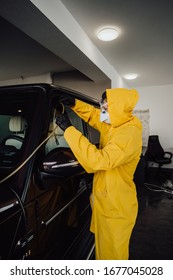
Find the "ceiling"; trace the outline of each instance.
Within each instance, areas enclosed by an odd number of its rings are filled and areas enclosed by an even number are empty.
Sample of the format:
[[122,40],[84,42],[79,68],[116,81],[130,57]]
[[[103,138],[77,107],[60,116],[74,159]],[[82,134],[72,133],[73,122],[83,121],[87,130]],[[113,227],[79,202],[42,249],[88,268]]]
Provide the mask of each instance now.
[[0,34],[4,34],[1,36],[0,53],[0,81],[19,78],[20,77],[31,77],[37,75],[42,75],[46,73],[61,72],[71,71],[75,69],[63,60],[52,53],[47,49],[27,35],[10,23],[1,17],[0,18]]
[[[160,0],[106,0],[89,0],[85,1],[77,0],[62,0],[63,3],[88,35],[97,47],[106,58],[117,70],[122,77],[127,73],[139,73],[139,78],[134,81],[129,81],[128,85],[143,86],[173,84],[173,6],[173,2],[168,0],[164,1]],[[115,41],[107,42],[102,42],[97,39],[96,34],[99,28],[106,26],[114,26],[119,28],[121,32],[120,36]]]
[[[117,71],[122,78],[127,73],[138,73],[139,77],[135,80],[126,82],[130,87],[154,86],[158,85],[173,84],[173,18],[172,14],[173,2],[166,0],[165,1],[155,0],[151,1],[147,0],[111,0],[104,1],[102,0],[89,0],[85,1],[77,0],[62,0],[62,2],[103,55]],[[35,40],[22,31],[22,25],[24,26],[21,18],[21,28],[18,28],[8,21],[12,15],[8,2],[14,2],[7,0],[0,3],[0,32],[1,36],[0,53],[0,80],[14,79],[18,77],[24,77],[44,74],[45,73],[62,73],[72,71],[76,69],[69,56],[68,61],[63,59],[63,55],[59,55],[47,48],[39,42]],[[115,41],[107,42],[99,41],[96,36],[98,29],[105,26],[114,26],[120,29],[120,35]],[[29,0],[17,0],[18,3],[24,3],[28,6]],[[59,54],[63,51],[60,43],[59,50]],[[17,5],[16,1],[13,5]]]

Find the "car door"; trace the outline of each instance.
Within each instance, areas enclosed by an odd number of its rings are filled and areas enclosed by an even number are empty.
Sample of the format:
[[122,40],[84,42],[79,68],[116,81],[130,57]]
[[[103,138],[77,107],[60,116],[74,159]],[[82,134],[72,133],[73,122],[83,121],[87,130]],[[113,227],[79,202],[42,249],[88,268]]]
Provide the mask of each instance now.
[[[35,195],[31,178],[35,153],[30,159],[29,157],[39,142],[41,127],[37,115],[41,116],[41,108],[44,100],[46,100],[45,91],[41,88],[34,90],[33,87],[21,86],[12,86],[10,87],[4,87],[0,88],[0,124],[1,128],[0,133],[0,231],[1,235],[0,242],[0,259],[24,259],[37,252],[37,246],[36,205]],[[29,161],[25,161],[28,157]]]
[[[64,138],[62,130],[56,126],[55,121],[56,111],[55,106],[57,98],[53,97],[51,105],[47,137],[49,137],[40,155],[40,161],[35,175],[34,186],[37,205],[38,247],[37,258],[46,259],[87,259],[90,254],[94,244],[94,237],[89,229],[90,225],[91,213],[90,203],[89,199],[92,187],[93,174],[88,174],[78,163]],[[67,107],[66,111],[73,125],[85,135],[88,137],[92,136],[87,127],[83,122],[71,109]]]

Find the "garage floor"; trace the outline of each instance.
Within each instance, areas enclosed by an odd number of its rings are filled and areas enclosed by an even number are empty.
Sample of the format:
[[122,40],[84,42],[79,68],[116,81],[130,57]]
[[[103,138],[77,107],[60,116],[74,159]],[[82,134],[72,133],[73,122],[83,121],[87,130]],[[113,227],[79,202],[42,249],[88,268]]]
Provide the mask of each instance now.
[[[139,207],[139,211],[137,221],[132,234],[130,245],[130,260],[173,260],[173,193],[173,188],[169,186],[171,181],[172,183],[173,173],[172,169],[167,170],[163,170],[161,175],[158,174],[156,169],[151,169],[148,175],[145,179],[145,184],[137,187],[138,195]],[[160,188],[167,180],[171,180],[168,182],[169,188],[165,187],[168,192],[162,192]]]

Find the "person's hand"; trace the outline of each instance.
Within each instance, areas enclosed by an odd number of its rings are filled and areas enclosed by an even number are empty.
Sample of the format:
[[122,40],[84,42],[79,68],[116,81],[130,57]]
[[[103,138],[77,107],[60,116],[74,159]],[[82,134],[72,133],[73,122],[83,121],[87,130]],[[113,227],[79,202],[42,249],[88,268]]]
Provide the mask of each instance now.
[[65,113],[63,114],[58,114],[56,117],[56,121],[55,121],[58,126],[64,131],[70,126],[72,126],[72,125],[69,119],[67,114]]
[[63,103],[61,103],[57,102],[55,105],[56,111],[56,115],[60,115],[64,113],[64,107]]
[[75,106],[75,98],[69,95],[65,94],[64,95],[60,95],[58,98],[58,102],[63,103],[63,104],[68,106],[73,107]]

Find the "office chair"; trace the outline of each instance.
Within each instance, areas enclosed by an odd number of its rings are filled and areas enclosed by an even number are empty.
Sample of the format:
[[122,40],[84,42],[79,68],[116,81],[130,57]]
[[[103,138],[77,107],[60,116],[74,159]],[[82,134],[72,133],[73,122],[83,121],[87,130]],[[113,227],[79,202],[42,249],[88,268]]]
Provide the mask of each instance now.
[[159,172],[161,167],[161,166],[165,164],[169,164],[172,162],[172,158],[173,154],[170,152],[164,151],[164,150],[161,145],[159,140],[159,136],[157,135],[150,135],[148,139],[148,145],[146,153],[146,160],[149,161],[153,162],[158,164],[159,168]]

